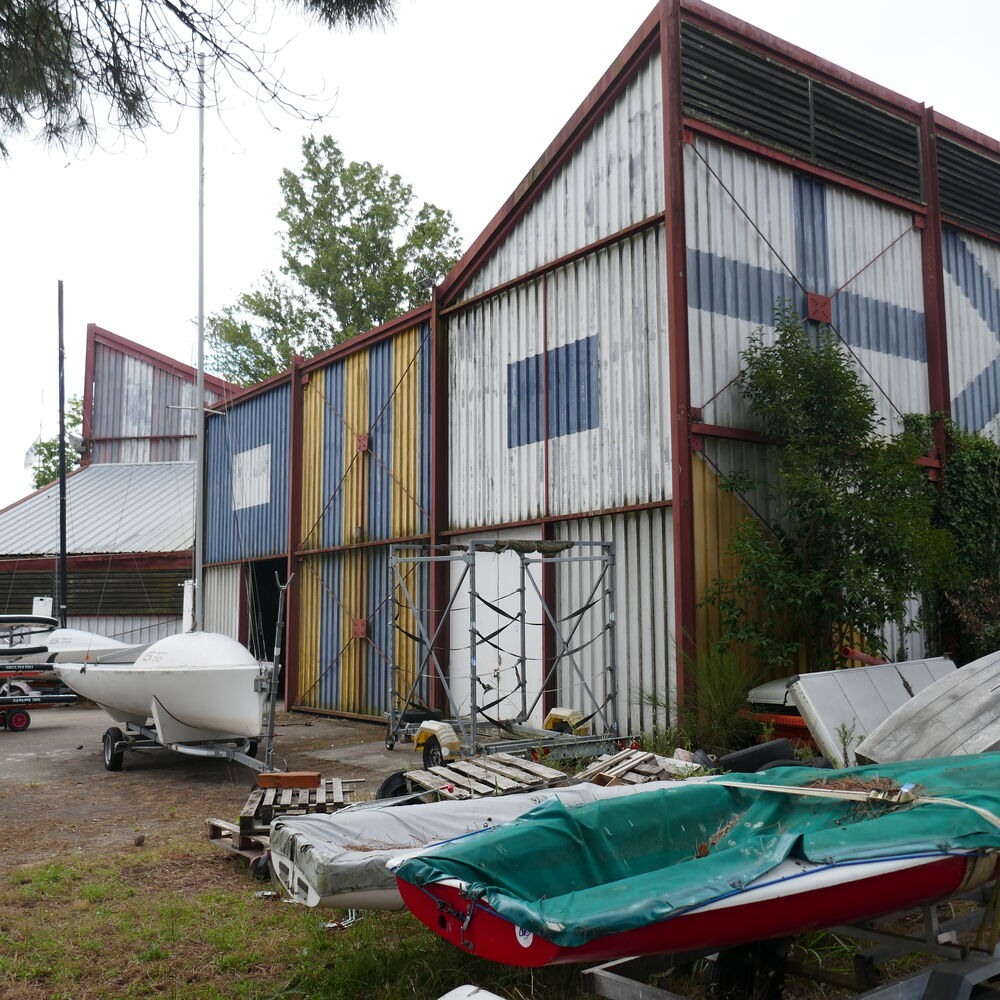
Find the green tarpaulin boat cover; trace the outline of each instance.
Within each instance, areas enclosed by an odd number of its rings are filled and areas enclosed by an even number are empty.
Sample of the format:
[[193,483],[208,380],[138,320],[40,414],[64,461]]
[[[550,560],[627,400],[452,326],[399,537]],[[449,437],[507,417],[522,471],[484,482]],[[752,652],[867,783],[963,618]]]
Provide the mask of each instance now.
[[[512,923],[562,946],[576,946],[602,935],[633,929],[740,891],[745,885],[789,857],[829,865],[905,856],[1000,849],[1000,753],[829,770],[800,767],[778,768],[758,774],[725,775],[705,781],[569,808],[554,798],[509,824],[443,845],[401,863],[396,873],[417,886],[455,877]],[[767,786],[860,790],[913,785],[914,801],[900,803],[790,794]],[[957,800],[953,805],[928,799]]]

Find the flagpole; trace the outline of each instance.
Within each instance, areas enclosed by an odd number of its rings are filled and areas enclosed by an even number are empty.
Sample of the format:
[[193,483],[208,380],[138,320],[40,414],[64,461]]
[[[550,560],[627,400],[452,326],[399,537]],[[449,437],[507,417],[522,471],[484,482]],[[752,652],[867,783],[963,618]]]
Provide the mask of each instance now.
[[196,409],[196,457],[194,563],[194,631],[203,630],[204,624],[203,561],[204,517],[204,464],[205,454],[204,425],[205,421],[204,356],[204,331],[205,321],[204,298],[204,203],[205,181],[204,158],[204,126],[205,104],[204,79],[204,55],[199,53],[197,57],[198,73],[198,307]]
[[66,628],[67,606],[67,510],[66,481],[65,385],[64,308],[64,295],[63,282],[60,278],[58,282],[58,394],[59,416],[58,458],[59,478],[59,548],[57,598],[58,604],[58,618],[61,627]]

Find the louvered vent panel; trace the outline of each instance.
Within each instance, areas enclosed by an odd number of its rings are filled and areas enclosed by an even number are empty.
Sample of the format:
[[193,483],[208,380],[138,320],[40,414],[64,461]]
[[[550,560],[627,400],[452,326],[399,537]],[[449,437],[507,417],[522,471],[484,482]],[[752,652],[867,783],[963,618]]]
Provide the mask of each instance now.
[[682,93],[685,114],[793,154],[800,158],[915,201],[921,201],[921,177],[918,125],[812,79],[808,76],[687,22],[682,24]]
[[684,109],[687,114],[779,147],[800,156],[808,156],[810,151],[809,82],[806,77],[688,23],[682,24],[682,86]]
[[[150,570],[141,571],[71,571],[68,578],[67,601],[70,614],[76,616],[101,615],[179,615],[182,609],[183,597],[182,582],[191,574],[180,571]],[[57,583],[55,572],[32,572],[0,573],[0,613],[21,614],[30,613],[34,596],[52,596],[55,604]]]
[[982,155],[949,140],[937,138],[939,181],[942,211],[947,216],[1000,235],[1000,162]]
[[919,133],[916,125],[828,86],[813,82],[815,159],[818,164],[829,169],[855,177],[874,186],[895,192],[916,202],[921,199],[921,183]]

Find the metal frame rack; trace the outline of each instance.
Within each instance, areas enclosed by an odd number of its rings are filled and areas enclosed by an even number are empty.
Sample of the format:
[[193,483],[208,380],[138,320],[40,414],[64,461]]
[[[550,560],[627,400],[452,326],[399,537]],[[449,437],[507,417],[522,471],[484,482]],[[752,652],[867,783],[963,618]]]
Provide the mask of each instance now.
[[[78,697],[74,694],[34,690],[28,682],[32,680],[50,680],[53,676],[52,666],[47,662],[20,662],[0,659],[0,688],[5,690],[0,696],[0,726],[14,732],[21,732],[29,727],[31,720],[28,708],[44,708],[77,703]],[[5,641],[7,654],[22,656],[49,652],[44,645],[31,645],[31,637],[48,633],[59,624],[57,619],[45,616],[29,615],[1,615],[0,620],[0,631]],[[9,681],[23,682],[16,686],[18,693],[11,693],[14,686]]]
[[[391,581],[397,607],[395,627],[417,643],[419,652],[416,673],[405,692],[400,686],[401,669],[396,662],[390,672],[386,746],[391,750],[398,741],[412,741],[429,719],[446,722],[454,728],[463,754],[525,751],[543,747],[557,757],[607,749],[610,743],[617,743],[617,672],[615,656],[614,543],[503,539],[423,546],[396,544],[390,550]],[[562,721],[556,731],[528,724],[542,697],[562,671],[570,671],[584,693],[584,709],[575,726]],[[582,605],[559,619],[532,567],[545,574],[574,563],[592,567],[590,592]],[[469,614],[469,710],[461,715],[452,676],[442,660],[452,612],[462,610]],[[476,567],[484,554],[499,556],[509,551],[519,558],[519,585],[507,598],[518,596],[517,609],[512,613],[500,606],[501,595],[483,596]],[[461,570],[454,582],[445,607],[434,616],[421,606],[411,582],[413,568],[436,563],[461,564]],[[479,667],[481,653],[493,649],[513,660],[514,682],[510,690],[484,702],[479,693],[488,689]],[[551,637],[551,657],[543,657],[538,692],[530,697],[528,638],[531,631]],[[603,640],[607,647],[603,692],[595,691],[579,661],[579,654]],[[424,679],[439,685],[451,713],[450,719],[425,707],[416,695]],[[476,615],[482,608],[497,616],[500,625],[490,634],[481,633]],[[497,719],[489,713],[511,699],[519,705],[513,718]],[[442,763],[436,738],[430,737],[431,753],[425,749],[425,766]],[[399,623],[401,609],[406,609],[416,628],[416,635],[406,632]],[[502,644],[507,629],[517,629],[518,648],[513,651]],[[528,621],[528,598],[541,606],[541,622]],[[584,726],[597,731],[594,735],[578,735],[573,730]],[[585,621],[592,624],[589,637],[580,638]],[[457,606],[463,592],[468,600],[467,609]]]

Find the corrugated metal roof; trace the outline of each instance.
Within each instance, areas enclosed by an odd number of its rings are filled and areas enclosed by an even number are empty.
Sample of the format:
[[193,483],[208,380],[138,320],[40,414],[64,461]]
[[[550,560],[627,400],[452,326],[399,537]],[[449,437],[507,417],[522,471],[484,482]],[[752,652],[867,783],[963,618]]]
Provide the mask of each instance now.
[[[193,548],[195,467],[190,461],[136,464],[94,464],[78,471],[67,478],[67,551],[71,555],[132,552],[177,552]],[[0,513],[0,556],[55,555],[59,546],[59,490],[56,482]]]

